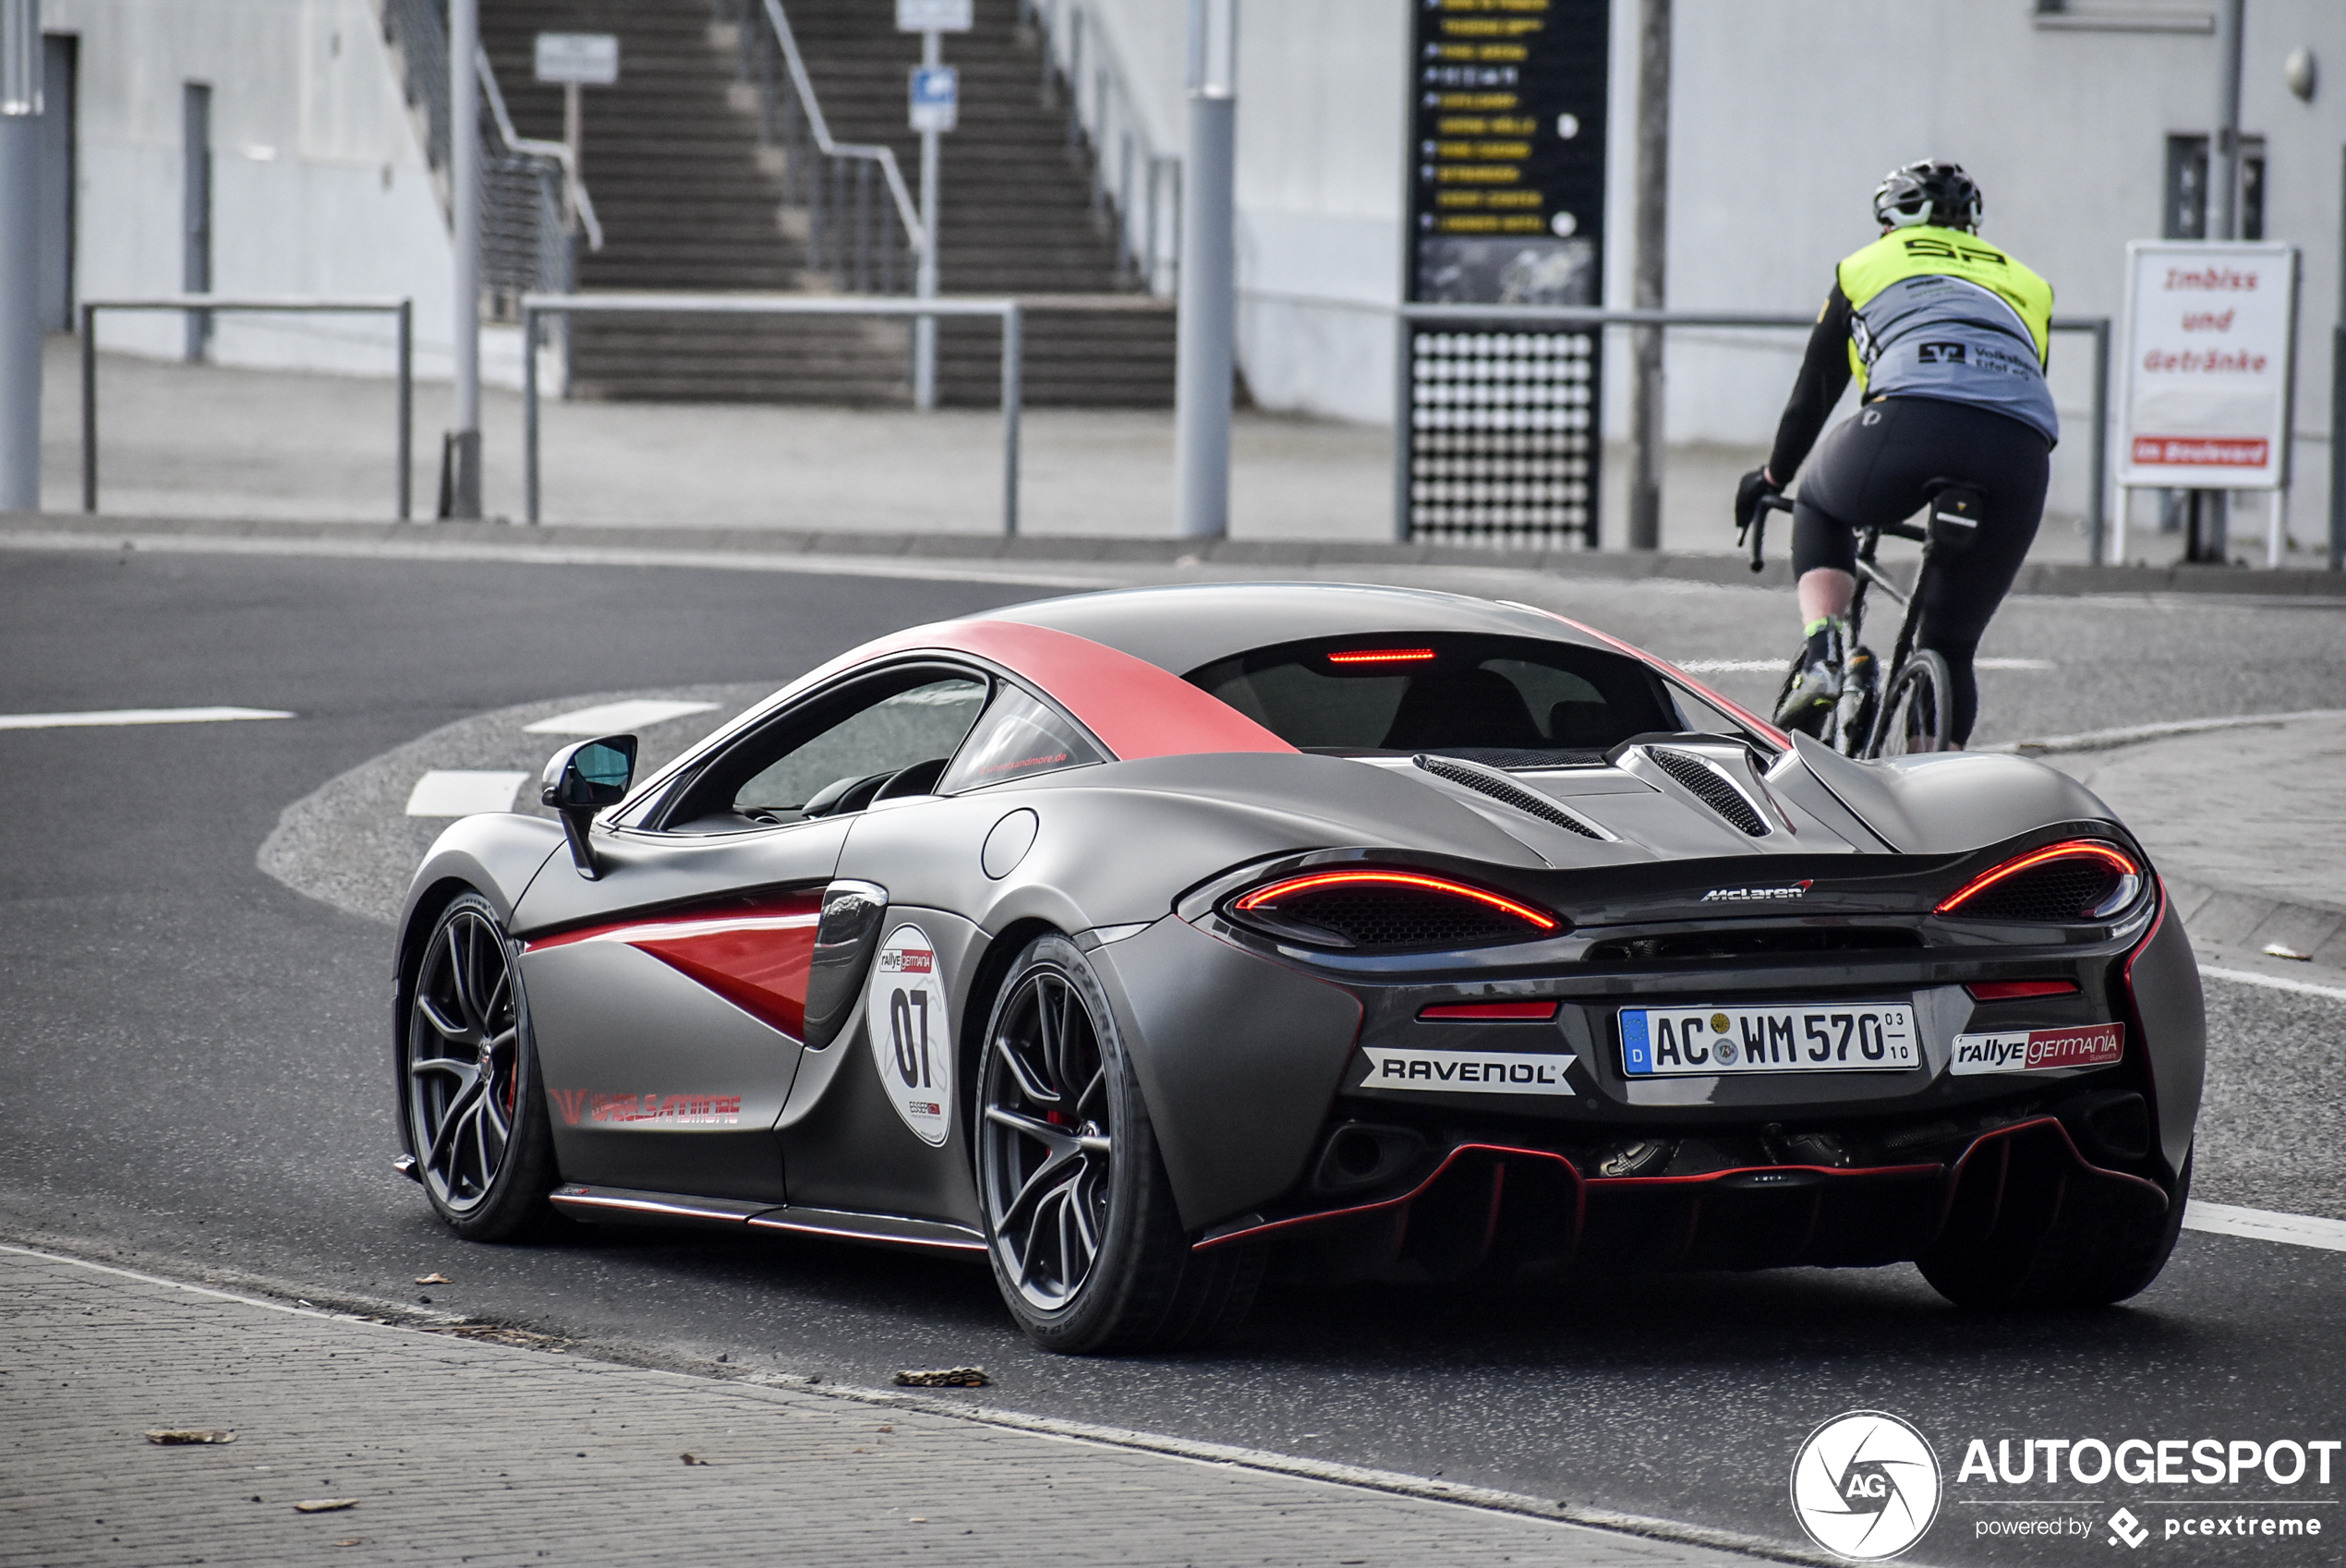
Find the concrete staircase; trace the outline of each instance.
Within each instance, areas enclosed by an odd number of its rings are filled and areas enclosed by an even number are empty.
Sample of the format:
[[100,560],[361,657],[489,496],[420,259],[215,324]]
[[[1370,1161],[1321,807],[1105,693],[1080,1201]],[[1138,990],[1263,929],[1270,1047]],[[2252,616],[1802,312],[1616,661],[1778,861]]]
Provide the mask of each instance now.
[[[482,37],[521,134],[561,139],[562,92],[533,81],[533,35],[541,30],[616,32],[623,42],[620,83],[586,91],[584,171],[607,237],[603,251],[579,255],[581,289],[827,290],[828,280],[808,271],[804,211],[781,205],[778,154],[758,145],[755,99],[735,80],[734,0],[481,0]],[[1174,385],[1171,308],[1136,296],[1118,272],[1113,237],[1090,211],[1088,169],[1067,156],[1063,117],[1041,105],[1039,46],[1016,35],[1016,0],[978,0],[976,30],[947,39],[947,59],[961,69],[961,128],[945,139],[940,260],[946,294],[1126,296],[1112,311],[1029,310],[1024,389],[1031,405],[1167,407]],[[582,319],[571,341],[574,397],[899,405],[909,399],[909,329],[901,323],[837,320]],[[905,127],[906,71],[918,58],[918,40],[896,33],[887,0],[784,0],[833,134],[843,140],[887,142],[916,181],[918,141]],[[939,396],[949,404],[989,406],[998,400],[998,331],[990,320],[940,324]]]

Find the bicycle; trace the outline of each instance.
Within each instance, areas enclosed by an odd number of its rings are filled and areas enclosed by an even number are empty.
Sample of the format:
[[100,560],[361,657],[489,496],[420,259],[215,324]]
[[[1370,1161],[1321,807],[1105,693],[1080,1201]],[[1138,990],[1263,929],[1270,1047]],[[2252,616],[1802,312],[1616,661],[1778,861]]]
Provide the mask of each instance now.
[[[1846,616],[1848,650],[1840,698],[1833,708],[1794,726],[1858,761],[1941,751],[1952,726],[1951,675],[1941,654],[1915,645],[1921,599],[1934,549],[1958,552],[1975,538],[1986,499],[1976,488],[1946,481],[1929,490],[1929,525],[1892,523],[1862,529],[1856,557],[1857,581]],[[1876,656],[1860,642],[1868,589],[1876,585],[1905,608],[1886,681],[1880,680]],[[1903,591],[1875,561],[1879,538],[1884,534],[1917,541],[1924,546],[1911,589]],[[1767,512],[1792,512],[1794,501],[1779,493],[1763,496],[1748,519],[1741,520],[1738,543],[1748,542],[1751,572],[1761,572]],[[1801,656],[1795,655],[1778,698],[1779,707],[1801,670]]]

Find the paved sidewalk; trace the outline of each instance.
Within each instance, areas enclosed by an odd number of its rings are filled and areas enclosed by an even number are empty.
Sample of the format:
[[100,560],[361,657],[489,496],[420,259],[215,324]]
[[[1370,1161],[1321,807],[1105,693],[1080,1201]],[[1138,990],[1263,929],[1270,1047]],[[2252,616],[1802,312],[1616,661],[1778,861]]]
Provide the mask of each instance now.
[[[720,404],[547,402],[541,426],[545,515],[550,522],[597,526],[761,528],[984,536],[999,529],[1001,423],[993,410],[897,410]],[[179,364],[110,353],[100,356],[101,498],[112,515],[380,521],[393,516],[393,396],[388,380]],[[1230,529],[1233,540],[1388,541],[1392,525],[1390,434],[1383,428],[1241,409],[1234,419]],[[1167,539],[1174,531],[1171,411],[1029,410],[1023,421],[1022,533]],[[1727,517],[1735,478],[1765,453],[1724,445],[1677,445],[1666,452],[1661,543],[1666,550],[1729,558],[1735,548]],[[77,341],[52,336],[44,362],[43,507],[61,513],[80,505],[79,373]],[[493,386],[483,391],[484,505],[490,516],[522,516],[519,395]],[[449,384],[417,384],[413,481],[417,516],[433,514]],[[1607,451],[1600,529],[1608,544],[1625,538],[1626,450],[1615,442]],[[2086,549],[2080,518],[2049,517],[2030,554],[2033,563],[2082,562]],[[2086,442],[2057,452],[2057,507],[2081,510]],[[2182,537],[2135,529],[2127,557],[2164,566],[2181,554]],[[2263,563],[2261,522],[2243,522],[2232,553]],[[2318,525],[2298,518],[2304,544],[2284,564],[2313,566]],[[1789,537],[1779,525],[1771,549],[1781,560]]]
[[[7,1247],[0,1253],[0,1564],[237,1563],[809,1563],[1091,1564],[1554,1564],[1590,1568],[1747,1564],[1753,1559],[1708,1548],[998,1425],[804,1389],[689,1377],[272,1305]],[[195,1428],[234,1430],[228,1444],[159,1447],[145,1430]],[[353,1499],[346,1510],[303,1514],[297,1502]]]
[[2044,759],[2079,779],[2114,808],[2156,858],[2195,941],[2258,952],[2275,944],[2328,971],[2346,971],[2346,711],[2229,726],[2101,749],[2048,754]]

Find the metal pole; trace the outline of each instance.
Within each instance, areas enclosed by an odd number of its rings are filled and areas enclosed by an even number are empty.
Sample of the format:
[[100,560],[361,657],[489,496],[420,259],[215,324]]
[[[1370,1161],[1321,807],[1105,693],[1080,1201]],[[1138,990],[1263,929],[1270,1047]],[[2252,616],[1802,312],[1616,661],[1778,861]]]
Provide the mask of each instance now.
[[2238,238],[2241,156],[2240,135],[2244,0],[2225,0],[2219,11],[2219,108],[2215,156],[2210,173],[2208,238],[2230,242]]
[[[2238,239],[2241,163],[2240,129],[2244,0],[2226,0],[2218,9],[2218,123],[2210,168],[2207,236],[2221,243]],[[2208,490],[2193,493],[2192,526],[2186,548],[2187,560],[2221,562],[2228,558],[2229,491]]]
[[[1664,307],[1666,288],[1666,235],[1672,25],[1672,0],[1641,0],[1639,54],[1634,307],[1656,310]],[[1660,545],[1663,471],[1664,373],[1663,329],[1648,326],[1633,332],[1632,469],[1628,501],[1628,543],[1633,549],[1657,549]]]
[[1414,365],[1414,326],[1405,316],[1397,317],[1395,350],[1396,378],[1393,443],[1393,529],[1396,541],[1406,544],[1413,539]]
[[2328,567],[2334,572],[2346,570],[2346,461],[2341,461],[2341,453],[2346,452],[2346,320],[2333,326],[2333,368],[2330,431],[2330,495]]
[[479,356],[481,183],[476,54],[478,47],[478,0],[449,0],[450,124],[453,270],[452,283],[454,416],[446,459],[452,465],[449,516],[461,520],[477,520],[481,516]]
[[402,299],[397,311],[398,446],[398,518],[405,523],[412,518],[413,440],[413,300]]
[[[1218,537],[1227,532],[1229,449],[1234,355],[1235,275],[1234,213],[1235,116],[1234,66],[1219,83],[1208,64],[1207,6],[1197,0],[1190,6],[1191,85],[1188,97],[1188,141],[1183,177],[1182,247],[1177,326],[1177,532],[1185,537]],[[1235,31],[1235,0],[1227,0],[1231,30]]]
[[82,475],[83,512],[94,514],[98,508],[98,434],[97,363],[94,328],[97,312],[94,306],[84,304],[80,312]]
[[2093,431],[2090,451],[2090,488],[2087,517],[2089,561],[2096,566],[2104,564],[2107,524],[2107,488],[2109,439],[2108,404],[2110,347],[2110,324],[2107,318],[2096,320],[2092,329],[2094,362],[2092,404]]
[[43,58],[38,0],[0,0],[0,511],[37,512],[40,508],[40,428],[43,339],[40,311],[41,235],[39,230]]
[[[922,299],[933,299],[938,291],[938,226],[940,132],[931,129],[921,132],[920,211],[923,233],[922,253],[916,269],[915,294]],[[915,407],[924,410],[935,409],[937,400],[937,324],[935,316],[921,316],[915,320],[913,352],[913,393]],[[932,68],[942,65],[941,33],[933,30],[923,33],[923,65]]]
[[1001,320],[1002,345],[1001,383],[1004,431],[1004,531],[1006,537],[1017,537],[1019,517],[1019,487],[1021,462],[1020,426],[1022,397],[1022,308],[1014,302],[1007,306]]
[[538,311],[526,304],[522,311],[522,335],[524,397],[524,447],[525,515],[526,524],[534,525],[540,522],[539,457],[539,396],[537,357]]

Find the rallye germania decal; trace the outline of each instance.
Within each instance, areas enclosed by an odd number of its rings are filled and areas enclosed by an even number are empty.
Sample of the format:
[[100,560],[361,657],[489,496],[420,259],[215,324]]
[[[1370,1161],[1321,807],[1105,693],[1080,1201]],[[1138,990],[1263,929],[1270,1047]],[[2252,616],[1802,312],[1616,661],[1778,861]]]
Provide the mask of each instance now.
[[903,924],[889,932],[876,959],[866,1000],[866,1031],[878,1077],[899,1118],[929,1146],[942,1145],[949,1132],[952,1100],[953,1034],[949,1019],[949,993],[934,945],[918,925]]

